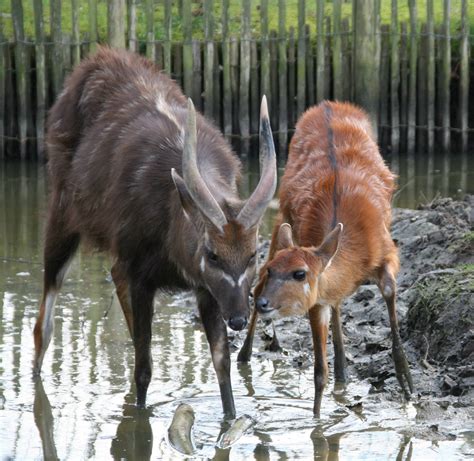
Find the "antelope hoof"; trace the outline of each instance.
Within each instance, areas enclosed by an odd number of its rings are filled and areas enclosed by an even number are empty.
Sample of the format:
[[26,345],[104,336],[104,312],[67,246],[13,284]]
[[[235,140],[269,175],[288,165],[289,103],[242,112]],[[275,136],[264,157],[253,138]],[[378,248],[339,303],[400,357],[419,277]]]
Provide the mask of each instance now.
[[410,396],[413,392],[413,383],[409,366],[406,356],[402,347],[394,345],[392,351],[395,365],[396,375],[402,389],[404,393],[406,399],[409,400]]

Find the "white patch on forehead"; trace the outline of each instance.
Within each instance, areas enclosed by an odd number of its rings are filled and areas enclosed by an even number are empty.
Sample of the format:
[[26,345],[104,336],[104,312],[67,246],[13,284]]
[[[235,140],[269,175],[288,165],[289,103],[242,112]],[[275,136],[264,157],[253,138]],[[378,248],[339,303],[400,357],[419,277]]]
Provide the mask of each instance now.
[[200,269],[203,274],[205,271],[205,260],[204,256],[202,256],[200,262]]
[[311,291],[310,288],[310,286],[308,282],[306,282],[303,287],[305,295],[305,296],[309,296]]
[[320,315],[321,323],[327,326],[329,325],[329,323],[331,315],[331,306],[327,305],[327,306],[322,307],[320,311]]
[[241,286],[243,282],[247,277],[247,275],[245,271],[239,278],[238,281],[238,286]]
[[232,287],[235,287],[236,284],[233,278],[224,272],[222,272],[222,278],[226,280]]

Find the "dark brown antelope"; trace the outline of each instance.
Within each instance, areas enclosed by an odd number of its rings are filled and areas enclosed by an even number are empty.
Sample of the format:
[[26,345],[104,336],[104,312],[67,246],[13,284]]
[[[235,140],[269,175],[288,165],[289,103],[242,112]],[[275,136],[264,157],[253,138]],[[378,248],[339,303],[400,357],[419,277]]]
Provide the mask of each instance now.
[[274,227],[268,262],[261,270],[259,282],[255,290],[256,307],[250,323],[248,335],[237,360],[249,361],[258,311],[263,317],[272,318],[308,313],[313,334],[315,393],[314,412],[319,418],[322,394],[327,380],[326,342],[332,307],[332,330],[335,355],[335,381],[346,382],[344,349],[339,307],[343,300],[350,295],[366,280],[374,280],[380,289],[388,307],[393,343],[393,356],[397,377],[406,395],[413,389],[410,372],[400,339],[395,303],[396,285],[395,279],[399,269],[398,251],[390,236],[391,214],[391,198],[395,187],[393,175],[386,166],[378,150],[368,117],[364,112],[351,104],[332,102],[325,102],[304,113],[298,122],[291,142],[288,160],[280,188],[280,214]]
[[144,406],[152,372],[150,348],[154,296],[157,289],[194,289],[220,387],[223,409],[226,415],[235,416],[235,411],[230,378],[230,359],[227,341],[226,324],[235,331],[245,328],[249,312],[249,292],[256,269],[256,251],[259,222],[276,189],[276,159],[265,97],[262,102],[260,121],[260,146],[261,178],[253,194],[245,202],[239,198],[237,188],[242,165],[218,130],[195,111],[191,101],[186,99],[177,85],[147,60],[134,54],[102,48],[96,55],[82,62],[69,77],[62,93],[49,114],[47,140],[51,189],[44,250],[44,294],[34,332],[36,352],[33,371],[38,375],[53,331],[53,307],[68,266],[81,240],[113,255],[115,262],[111,270],[117,293],[135,347],[135,377],[138,406]]

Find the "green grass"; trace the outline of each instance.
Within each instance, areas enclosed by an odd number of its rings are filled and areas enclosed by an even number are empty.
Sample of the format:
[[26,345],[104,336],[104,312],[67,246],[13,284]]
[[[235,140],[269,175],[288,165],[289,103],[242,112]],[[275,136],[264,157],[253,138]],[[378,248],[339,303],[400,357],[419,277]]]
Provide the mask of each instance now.
[[[231,0],[229,11],[229,25],[230,35],[240,36],[240,18],[241,4],[240,0]],[[0,12],[4,27],[4,35],[9,38],[13,37],[13,29],[11,17],[11,0],[0,0]],[[199,2],[193,2],[193,37],[199,39],[204,38],[204,17]],[[34,37],[33,1],[42,0],[23,0],[25,36]],[[107,2],[103,0],[98,0],[98,31],[100,40],[105,40],[107,35]],[[454,36],[459,33],[461,13],[461,0],[451,0],[451,32]],[[177,4],[179,2],[173,2],[172,23],[172,41],[182,41],[182,26]],[[81,0],[80,5],[80,11],[79,15],[81,39],[86,40],[88,32],[88,0]],[[163,17],[163,2],[155,2],[155,35],[158,40],[164,38]],[[252,0],[252,9],[251,28],[253,37],[258,38],[261,32],[260,21],[259,0]],[[140,40],[145,40],[146,33],[144,1],[138,1],[137,16],[137,35]],[[287,0],[286,4],[287,16],[287,29],[292,26],[297,28],[298,11],[297,10],[298,0]],[[65,33],[71,33],[71,1],[62,1],[62,28]],[[316,2],[312,0],[306,2],[306,22],[310,27],[312,34],[316,29]],[[269,0],[269,30],[278,29],[278,0]],[[214,0],[214,13],[215,35],[217,39],[221,36],[222,28],[220,19],[222,2]],[[381,22],[389,25],[391,18],[391,0],[381,0]],[[408,0],[399,0],[398,15],[400,21],[409,21]],[[426,0],[417,0],[418,24],[421,25],[426,19]],[[443,0],[434,0],[434,14],[436,23],[441,23],[443,18]],[[49,0],[43,0],[45,31],[49,36],[50,26]],[[474,0],[468,0],[468,11],[470,11],[470,33],[474,35]],[[352,9],[351,1],[342,5],[342,16],[351,19]],[[332,16],[332,2],[326,1],[325,6],[325,16]]]

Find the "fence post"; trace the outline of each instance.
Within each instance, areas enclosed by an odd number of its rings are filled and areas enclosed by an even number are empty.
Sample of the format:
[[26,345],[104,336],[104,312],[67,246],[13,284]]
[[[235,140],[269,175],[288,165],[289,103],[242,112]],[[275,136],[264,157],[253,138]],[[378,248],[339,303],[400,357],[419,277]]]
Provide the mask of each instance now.
[[233,130],[232,129],[232,88],[231,81],[230,58],[230,46],[228,26],[228,20],[229,0],[223,0],[222,5],[222,55],[223,77],[223,126],[225,135],[231,135]]
[[136,0],[128,0],[128,12],[127,16],[128,22],[128,46],[129,50],[136,52],[138,51],[138,45],[136,33]]
[[324,0],[317,0],[316,22],[317,34],[317,54],[316,77],[316,103],[320,102],[324,99],[325,87],[324,77],[325,69],[325,51],[324,28],[323,22],[324,16]]
[[[80,43],[79,20],[79,0],[71,0],[71,8],[72,12],[71,16],[72,24],[72,63],[75,67],[80,61],[81,50],[80,49]],[[37,8],[36,4],[40,4],[43,2],[39,1],[34,3],[34,7]],[[35,14],[35,21],[36,19],[36,12]]]
[[213,0],[204,0],[204,17],[205,39],[204,68],[204,92],[205,96],[204,101],[204,111],[207,116],[215,120],[214,105],[214,41]]
[[18,118],[20,149],[20,155],[23,160],[26,156],[27,138],[27,99],[26,64],[25,54],[23,12],[23,8],[21,0],[12,0],[12,13],[15,42],[16,87],[18,99]]
[[376,10],[378,3],[371,0],[358,0],[353,2],[353,79],[354,101],[368,111],[373,125],[374,133],[377,133],[378,98],[379,91],[379,71],[378,60],[373,58],[377,55],[377,35],[376,25],[378,13]]
[[288,122],[287,95],[288,95],[287,80],[287,64],[286,21],[286,0],[279,0],[279,33],[278,56],[279,92],[279,124],[278,128],[279,132],[279,153],[286,151],[287,140]]
[[391,46],[390,69],[390,84],[391,130],[391,144],[392,154],[398,154],[400,141],[400,129],[399,96],[398,94],[400,82],[400,65],[399,54],[400,40],[398,26],[398,9],[397,0],[392,0],[391,11]]
[[426,102],[427,108],[427,144],[428,152],[432,153],[434,149],[434,137],[435,115],[435,42],[434,23],[433,0],[427,0],[427,79],[427,98]]
[[416,0],[409,0],[410,22],[410,41],[409,64],[408,106],[407,119],[408,126],[407,129],[407,153],[413,153],[415,149],[416,137],[416,124],[417,102],[416,94],[417,84],[417,15]]
[[98,37],[97,32],[97,0],[88,0],[89,16],[89,37],[90,41],[89,52],[91,54],[95,53],[97,46],[97,41]]
[[44,30],[43,9],[42,2],[38,1],[33,4],[34,8],[35,24],[35,36],[36,42],[35,46],[36,78],[36,126],[37,148],[37,157],[42,159],[44,151],[44,137],[45,125],[46,103],[46,82],[45,59],[44,36]]
[[[154,21],[154,0],[146,0],[145,8],[146,16],[146,56],[154,62],[155,60],[155,44]],[[170,55],[170,41],[165,39],[164,48],[164,65],[165,71],[167,71],[169,75],[171,74]],[[167,0],[165,0],[165,37],[167,31],[166,10]]]
[[242,0],[241,26],[240,61],[240,87],[239,110],[239,117],[240,133],[244,139],[249,137],[249,97],[250,63],[250,26],[251,4],[251,0]]
[[5,37],[3,35],[3,16],[0,16],[0,160],[4,159],[5,153],[5,105],[5,86],[6,82],[5,67],[6,69],[5,62],[4,49],[6,41]]
[[297,118],[303,113],[305,107],[306,99],[306,50],[305,27],[305,0],[298,0],[298,39],[297,62]]
[[441,105],[440,109],[441,113],[442,135],[442,146],[445,151],[449,149],[450,145],[450,91],[451,69],[451,55],[450,32],[450,14],[451,0],[444,0],[443,19],[443,32],[444,38],[441,57],[442,65],[442,71],[440,76],[441,80]]
[[268,0],[261,0],[260,11],[261,21],[261,55],[260,59],[261,73],[260,84],[261,82],[260,97],[266,94],[270,110],[272,112],[273,102],[271,93],[270,78],[270,55],[268,38],[269,38],[268,9]]
[[333,93],[334,99],[343,100],[343,88],[342,65],[342,47],[341,45],[342,41],[341,36],[341,0],[333,0],[333,30],[334,34],[333,39],[333,61],[332,59],[333,67]]
[[462,0],[461,21],[461,33],[460,56],[460,80],[459,103],[459,112],[461,135],[461,148],[463,152],[467,152],[468,142],[468,121],[469,99],[469,25],[467,0]]
[[125,48],[126,41],[125,40],[125,27],[126,17],[125,0],[110,0],[107,2],[108,8],[108,41],[110,46],[114,48]]
[[183,86],[184,92],[187,96],[191,97],[193,93],[192,89],[193,87],[193,54],[192,33],[191,10],[191,0],[183,0],[182,5],[183,41]]

